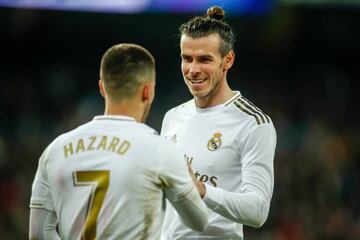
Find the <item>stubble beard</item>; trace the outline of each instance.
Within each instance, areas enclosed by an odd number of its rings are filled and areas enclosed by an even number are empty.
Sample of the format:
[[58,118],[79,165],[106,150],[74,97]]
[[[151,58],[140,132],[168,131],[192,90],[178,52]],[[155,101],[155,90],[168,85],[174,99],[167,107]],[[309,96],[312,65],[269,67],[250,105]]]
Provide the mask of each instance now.
[[204,94],[200,95],[195,94],[197,93],[192,92],[191,87],[188,86],[190,91],[194,98],[196,102],[201,102],[205,103],[210,101],[211,98],[217,94],[219,87],[220,89],[220,85],[222,77],[219,73],[219,75],[215,75],[213,81],[214,85],[210,87],[209,91]]

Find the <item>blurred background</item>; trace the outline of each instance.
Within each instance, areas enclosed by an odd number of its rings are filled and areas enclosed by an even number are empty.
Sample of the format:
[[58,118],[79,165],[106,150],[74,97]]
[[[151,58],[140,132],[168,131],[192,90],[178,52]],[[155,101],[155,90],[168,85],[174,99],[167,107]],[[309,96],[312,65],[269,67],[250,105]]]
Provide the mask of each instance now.
[[102,55],[110,46],[122,42],[134,42],[142,45],[151,51],[157,59],[157,95],[147,123],[160,132],[162,118],[167,110],[191,98],[181,76],[180,65],[178,31],[179,25],[196,15],[202,15],[208,7],[215,4],[223,7],[227,13],[227,21],[233,28],[237,37],[235,49],[236,61],[229,74],[228,80],[231,87],[240,90],[245,97],[251,100],[271,116],[277,130],[278,142],[275,160],[275,188],[269,218],[261,229],[244,228],[246,239],[304,240],[327,239],[331,240],[360,239],[360,142],[359,138],[360,22],[360,0],[213,0],[183,1],[157,0],[100,1],[82,0],[0,0],[0,223],[0,239],[26,239],[28,231],[29,203],[31,188],[39,157],[44,149],[56,136],[90,120],[95,116],[103,113],[103,100],[98,92],[99,64]]

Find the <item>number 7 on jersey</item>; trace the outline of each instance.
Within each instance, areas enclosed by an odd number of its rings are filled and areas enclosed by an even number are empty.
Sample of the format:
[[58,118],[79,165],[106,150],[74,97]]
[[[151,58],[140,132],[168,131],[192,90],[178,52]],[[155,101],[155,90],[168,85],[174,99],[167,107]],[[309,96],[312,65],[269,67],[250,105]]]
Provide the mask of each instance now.
[[109,171],[105,170],[100,170],[98,171],[77,171],[73,172],[73,178],[75,186],[92,186],[92,190],[89,201],[86,216],[86,220],[81,239],[84,240],[91,240],[96,239],[97,219],[102,205],[109,186],[109,181],[110,175]]

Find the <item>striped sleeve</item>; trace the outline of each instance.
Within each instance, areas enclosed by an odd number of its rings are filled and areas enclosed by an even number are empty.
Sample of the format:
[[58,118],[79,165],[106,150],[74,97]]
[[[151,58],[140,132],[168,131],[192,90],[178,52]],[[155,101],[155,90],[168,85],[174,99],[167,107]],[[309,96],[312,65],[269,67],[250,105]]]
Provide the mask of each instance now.
[[45,164],[48,157],[49,147],[44,151],[44,152],[40,158],[37,170],[32,186],[32,192],[30,202],[30,208],[41,208],[46,209],[50,211],[54,211],[54,208],[51,195],[49,183],[46,170],[45,169]]
[[268,115],[264,113],[261,109],[256,106],[253,103],[242,96],[240,96],[240,97],[233,101],[233,103],[238,109],[247,114],[253,117],[258,125],[265,124],[269,124],[272,122],[271,121]]

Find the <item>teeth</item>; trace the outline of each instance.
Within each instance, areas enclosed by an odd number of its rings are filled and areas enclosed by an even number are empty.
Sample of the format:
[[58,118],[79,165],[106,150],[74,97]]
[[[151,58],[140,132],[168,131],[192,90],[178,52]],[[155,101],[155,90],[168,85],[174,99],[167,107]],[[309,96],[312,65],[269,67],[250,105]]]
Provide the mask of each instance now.
[[189,80],[193,83],[201,83],[205,81],[206,80],[202,80],[192,79],[194,80]]

